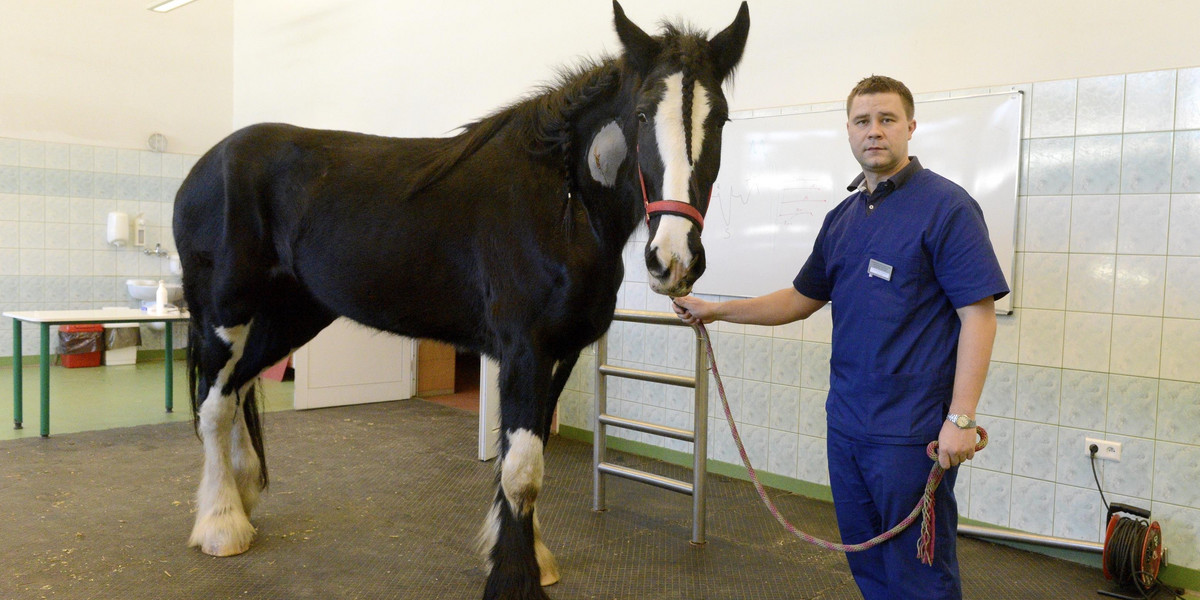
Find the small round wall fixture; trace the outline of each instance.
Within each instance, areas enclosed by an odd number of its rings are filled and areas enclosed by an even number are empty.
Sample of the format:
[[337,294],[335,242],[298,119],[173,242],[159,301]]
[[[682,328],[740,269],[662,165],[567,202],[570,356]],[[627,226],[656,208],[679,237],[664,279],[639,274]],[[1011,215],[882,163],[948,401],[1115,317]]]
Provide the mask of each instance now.
[[149,136],[147,142],[148,146],[151,151],[161,153],[166,151],[167,147],[167,139],[162,133],[154,133]]

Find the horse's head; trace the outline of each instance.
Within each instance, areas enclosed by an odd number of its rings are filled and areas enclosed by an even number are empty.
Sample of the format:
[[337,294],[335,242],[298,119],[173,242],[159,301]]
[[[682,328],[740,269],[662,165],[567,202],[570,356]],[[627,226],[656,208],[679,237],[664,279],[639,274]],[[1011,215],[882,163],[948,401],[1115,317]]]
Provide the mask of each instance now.
[[667,24],[664,34],[653,38],[631,22],[614,0],[615,23],[627,66],[641,76],[626,131],[636,131],[635,183],[647,204],[649,239],[644,253],[653,291],[674,297],[686,295],[706,268],[701,236],[703,219],[720,165],[722,128],[728,119],[728,106],[721,87],[740,60],[748,34],[749,20],[747,3],[743,2],[733,23],[711,39]]

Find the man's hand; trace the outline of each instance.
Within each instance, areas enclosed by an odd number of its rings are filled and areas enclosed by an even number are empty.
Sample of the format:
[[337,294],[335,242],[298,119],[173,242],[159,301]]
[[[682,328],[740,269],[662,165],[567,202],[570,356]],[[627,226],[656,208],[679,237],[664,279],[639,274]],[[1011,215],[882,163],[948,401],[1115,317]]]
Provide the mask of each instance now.
[[944,421],[938,440],[938,462],[945,469],[949,469],[973,458],[975,453],[975,447],[977,443],[977,432],[975,428],[961,429],[949,421]]
[[692,296],[673,298],[672,307],[681,320],[690,325],[695,325],[698,323],[710,323],[714,320],[712,308],[714,304]]

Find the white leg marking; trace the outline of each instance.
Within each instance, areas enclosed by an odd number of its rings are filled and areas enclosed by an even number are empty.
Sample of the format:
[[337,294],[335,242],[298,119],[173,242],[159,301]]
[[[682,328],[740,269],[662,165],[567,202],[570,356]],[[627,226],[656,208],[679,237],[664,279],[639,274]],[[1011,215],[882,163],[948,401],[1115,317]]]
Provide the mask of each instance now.
[[535,508],[533,517],[535,554],[540,573],[540,583],[543,587],[552,585],[560,581],[560,573],[555,558],[543,542],[540,529],[540,525]]
[[244,325],[215,330],[220,338],[230,344],[231,358],[220,370],[201,407],[199,429],[205,453],[201,482],[197,494],[197,514],[189,545],[198,546],[208,555],[227,556],[245,552],[249,547],[255,531],[248,519],[234,475],[232,457],[234,420],[238,413],[235,393],[224,396],[221,392],[243,352],[251,323]]
[[[254,448],[245,420],[244,412],[240,410],[235,410],[231,448],[231,463],[245,514],[248,518],[257,504],[262,489],[261,478],[261,463],[258,455]],[[244,392],[242,396],[242,402],[251,402],[255,401]]]
[[501,486],[513,515],[519,517],[531,511],[542,484],[543,474],[543,442],[529,430],[519,429],[507,433],[509,446],[501,467]]
[[499,536],[501,505],[497,502],[493,502],[492,506],[486,518],[483,526],[477,538],[477,547],[484,559],[485,569],[485,574],[490,574],[494,565],[491,558],[491,552],[498,540]]

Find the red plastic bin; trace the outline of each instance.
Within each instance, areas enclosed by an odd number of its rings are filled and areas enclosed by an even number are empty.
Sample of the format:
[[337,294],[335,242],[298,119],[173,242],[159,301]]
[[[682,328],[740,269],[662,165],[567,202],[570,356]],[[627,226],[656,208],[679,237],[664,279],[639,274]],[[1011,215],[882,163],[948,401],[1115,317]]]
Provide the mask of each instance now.
[[[102,355],[101,349],[96,351],[76,354],[64,354],[60,355],[62,365],[67,368],[95,367],[100,366]],[[59,327],[59,332],[72,333],[96,333],[98,341],[102,338],[103,332],[103,324],[75,324],[73,325],[63,325]]]

